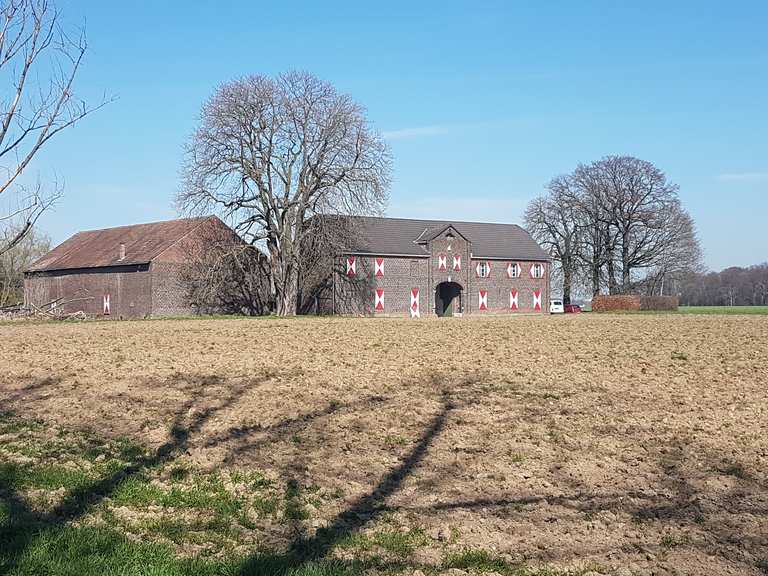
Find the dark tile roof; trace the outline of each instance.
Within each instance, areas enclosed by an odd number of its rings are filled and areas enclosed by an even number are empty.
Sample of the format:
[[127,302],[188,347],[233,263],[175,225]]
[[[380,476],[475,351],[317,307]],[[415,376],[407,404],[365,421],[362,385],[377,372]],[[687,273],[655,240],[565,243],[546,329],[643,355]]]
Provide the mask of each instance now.
[[429,239],[449,225],[471,242],[472,256],[482,258],[501,258],[545,261],[551,259],[522,227],[514,224],[485,223],[473,222],[370,217],[351,217],[354,223],[357,240],[349,251],[354,252],[376,254],[391,254],[421,256],[428,255],[424,245],[418,243]]
[[[166,221],[79,232],[55,248],[31,265],[27,271],[32,272],[143,264],[150,262],[203,222],[213,217],[202,217]],[[120,244],[125,244],[125,259],[120,259]]]

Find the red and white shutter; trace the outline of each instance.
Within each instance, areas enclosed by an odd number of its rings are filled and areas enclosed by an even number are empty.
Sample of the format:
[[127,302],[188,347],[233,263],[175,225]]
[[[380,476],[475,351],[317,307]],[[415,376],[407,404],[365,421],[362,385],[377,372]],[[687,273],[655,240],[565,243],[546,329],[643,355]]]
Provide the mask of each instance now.
[[530,277],[532,278],[536,278],[535,271],[535,264],[531,264],[530,271]]
[[346,275],[350,277],[356,276],[356,257],[351,256],[346,258]]
[[439,254],[438,257],[438,270],[443,271],[447,270],[447,256],[444,254]]
[[106,315],[110,315],[111,313],[111,298],[109,293],[108,293],[103,296],[103,314]]
[[488,279],[491,275],[491,263],[492,262],[488,261],[486,263],[486,277],[488,277]]
[[488,309],[487,304],[487,290],[480,290],[479,293],[479,310],[486,310]]
[[480,271],[481,267],[481,262],[477,262],[476,265],[475,269],[476,277],[481,277]]
[[376,311],[384,311],[384,288],[377,288],[375,291],[375,303],[374,301]]
[[539,311],[541,311],[542,307],[542,297],[541,299],[542,294],[540,290],[535,290],[533,293],[533,304],[534,310]]
[[411,318],[416,318],[420,317],[419,304],[419,288],[412,288],[410,294],[410,312]]
[[510,290],[509,297],[509,306],[511,310],[518,310],[518,291],[516,290]]
[[461,269],[461,255],[453,255],[453,268],[452,266],[453,271],[460,271]]
[[378,277],[383,277],[384,275],[384,259],[382,258],[375,258],[375,276]]

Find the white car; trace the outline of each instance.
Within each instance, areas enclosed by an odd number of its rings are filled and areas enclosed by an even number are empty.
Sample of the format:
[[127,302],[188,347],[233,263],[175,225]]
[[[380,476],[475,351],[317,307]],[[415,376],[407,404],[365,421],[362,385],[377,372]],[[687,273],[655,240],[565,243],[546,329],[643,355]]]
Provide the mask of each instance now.
[[563,301],[558,299],[551,299],[550,302],[550,314],[563,314],[564,310]]

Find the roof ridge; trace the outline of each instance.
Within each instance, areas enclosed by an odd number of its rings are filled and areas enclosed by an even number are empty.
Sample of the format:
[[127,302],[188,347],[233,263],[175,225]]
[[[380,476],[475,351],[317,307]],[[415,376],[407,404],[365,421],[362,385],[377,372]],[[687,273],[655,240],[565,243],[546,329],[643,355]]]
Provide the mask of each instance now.
[[123,225],[101,228],[85,230],[81,230],[75,233],[72,237],[76,235],[90,233],[100,232],[108,230],[118,230],[124,228],[134,228],[140,226],[145,226],[166,224],[176,222],[203,220],[215,217],[215,215],[211,215],[171,219],[156,221],[140,223]]
[[351,218],[385,220],[395,220],[413,222],[425,222],[451,224],[469,224],[490,225],[513,226],[520,228],[522,227],[516,223],[500,222],[489,222],[483,221],[461,220],[422,218],[408,218],[398,217],[380,216],[358,215],[349,215],[345,217]]

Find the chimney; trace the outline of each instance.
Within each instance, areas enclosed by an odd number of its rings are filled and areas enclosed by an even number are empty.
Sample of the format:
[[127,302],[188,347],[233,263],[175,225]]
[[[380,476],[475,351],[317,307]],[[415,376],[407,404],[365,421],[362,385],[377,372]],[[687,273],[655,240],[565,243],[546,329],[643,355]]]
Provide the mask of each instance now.
[[119,252],[119,259],[120,261],[124,260],[126,256],[125,245],[124,243],[120,243]]

